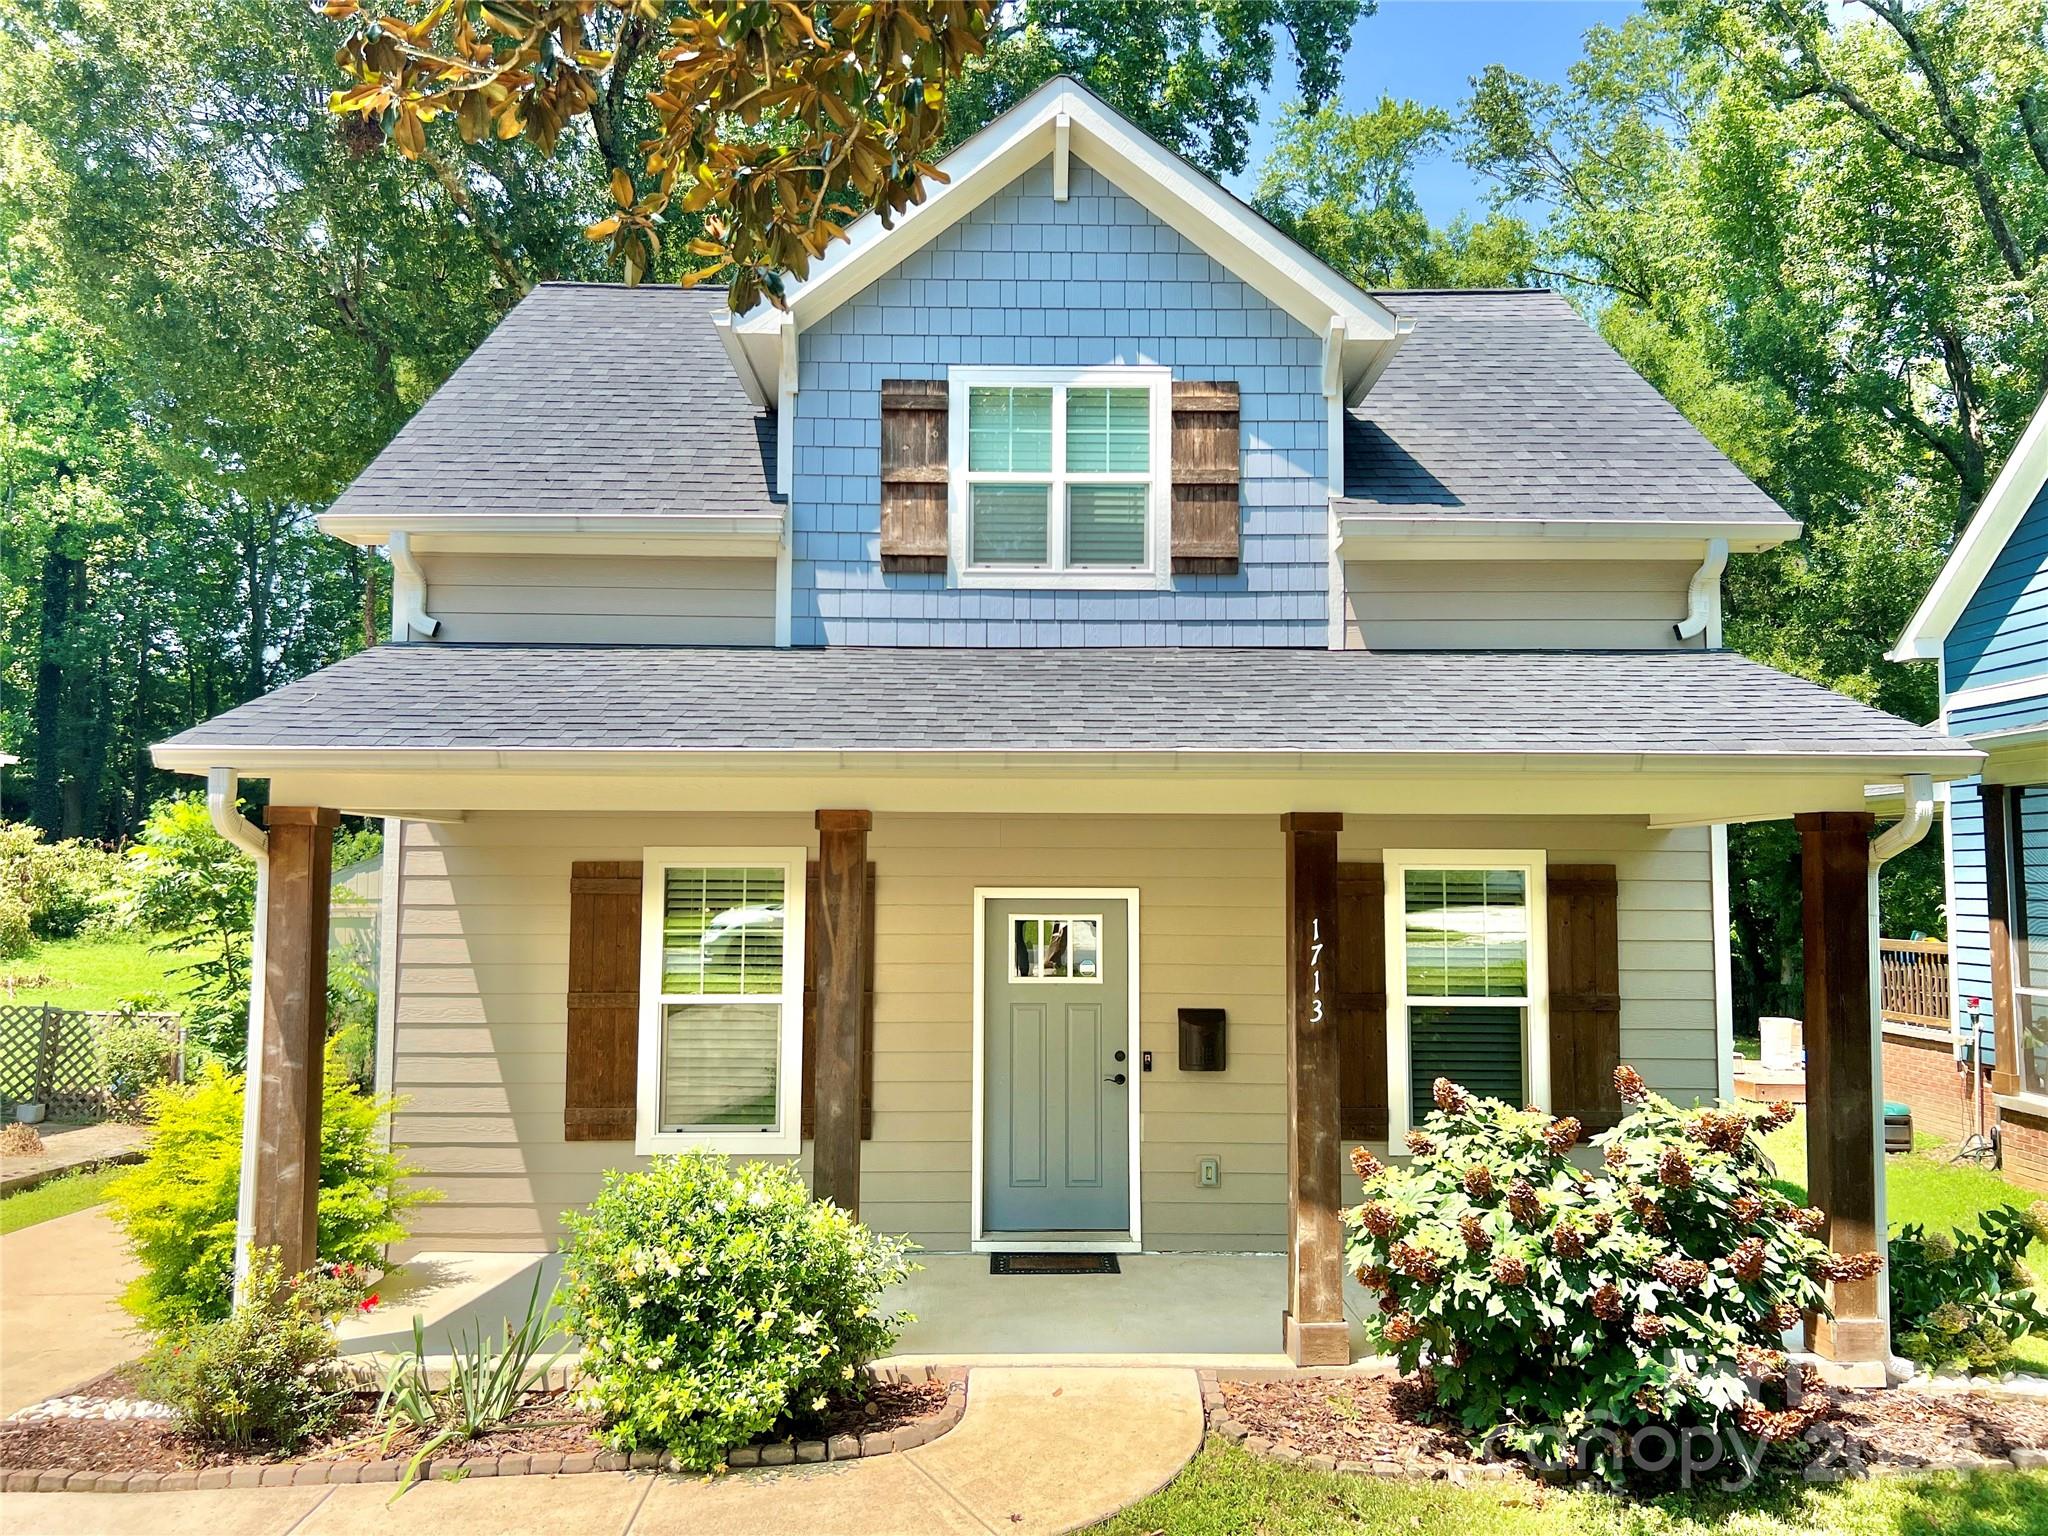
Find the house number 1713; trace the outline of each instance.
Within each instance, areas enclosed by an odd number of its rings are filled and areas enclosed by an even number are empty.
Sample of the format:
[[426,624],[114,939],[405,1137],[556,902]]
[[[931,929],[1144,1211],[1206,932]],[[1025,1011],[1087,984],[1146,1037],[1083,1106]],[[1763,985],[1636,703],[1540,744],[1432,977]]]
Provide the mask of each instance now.
[[1309,1022],[1317,1025],[1324,1019],[1324,1007],[1321,994],[1321,975],[1320,960],[1324,946],[1320,937],[1320,917],[1312,917],[1308,967],[1311,992]]

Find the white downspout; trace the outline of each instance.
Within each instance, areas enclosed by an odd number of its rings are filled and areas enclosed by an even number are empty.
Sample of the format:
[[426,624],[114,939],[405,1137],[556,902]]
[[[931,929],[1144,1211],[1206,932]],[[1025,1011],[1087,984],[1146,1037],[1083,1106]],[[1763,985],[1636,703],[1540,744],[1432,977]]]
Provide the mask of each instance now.
[[430,638],[439,631],[440,621],[426,612],[427,583],[424,571],[410,548],[409,532],[395,528],[390,534],[387,548],[394,572],[391,619],[391,638],[399,643],[410,640],[414,632]]
[[[1870,844],[1867,899],[1870,916],[1869,984],[1872,1002],[1870,1021],[1872,1060],[1879,1079],[1873,1115],[1872,1153],[1878,1176],[1875,1182],[1875,1230],[1881,1253],[1888,1245],[1888,1196],[1884,1165],[1885,1118],[1882,1085],[1882,975],[1878,944],[1880,933],[1879,871],[1884,863],[1922,841],[1932,823],[1934,798],[1930,774],[1906,774],[1903,781],[1905,808],[1901,818],[1878,834]],[[1878,1290],[1878,1313],[1889,1339],[1891,1323],[1888,1260]]]
[[252,933],[250,996],[246,1029],[244,1088],[245,1099],[234,1257],[235,1302],[243,1300],[253,1236],[257,1153],[259,1143],[269,858],[266,833],[241,814],[237,806],[238,774],[232,769],[217,767],[208,771],[207,804],[213,826],[226,840],[255,859],[257,878]]
[[1716,537],[1709,540],[1704,560],[1689,582],[1687,615],[1674,628],[1675,635],[1681,642],[1705,633],[1707,649],[1721,649],[1720,580],[1728,562],[1729,548],[1727,538]]

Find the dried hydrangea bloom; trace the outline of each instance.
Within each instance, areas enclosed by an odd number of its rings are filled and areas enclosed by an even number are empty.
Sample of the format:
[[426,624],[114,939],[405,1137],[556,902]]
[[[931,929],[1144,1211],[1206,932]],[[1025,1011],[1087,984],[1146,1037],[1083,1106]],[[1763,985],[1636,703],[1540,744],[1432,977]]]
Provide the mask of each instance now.
[[1527,1283],[1529,1274],[1526,1262],[1518,1257],[1503,1254],[1495,1258],[1490,1267],[1491,1277],[1496,1283],[1506,1287],[1520,1287]]
[[1631,1107],[1641,1106],[1650,1097],[1648,1087],[1641,1075],[1631,1066],[1624,1064],[1616,1068],[1613,1079],[1616,1090],[1623,1103]]
[[1493,1241],[1478,1215],[1468,1213],[1461,1220],[1459,1226],[1460,1235],[1468,1248],[1475,1252],[1484,1252],[1490,1249]]
[[1432,1087],[1433,1100],[1439,1110],[1447,1114],[1462,1114],[1470,1109],[1472,1102],[1471,1097],[1465,1089],[1445,1077],[1439,1077],[1434,1080]]
[[1463,1177],[1462,1186],[1469,1197],[1476,1200],[1490,1199],[1495,1189],[1492,1171],[1484,1165],[1474,1165],[1467,1169]]
[[1541,1134],[1541,1139],[1553,1154],[1562,1156],[1578,1143],[1583,1131],[1582,1123],[1574,1117],[1566,1116],[1551,1121]]

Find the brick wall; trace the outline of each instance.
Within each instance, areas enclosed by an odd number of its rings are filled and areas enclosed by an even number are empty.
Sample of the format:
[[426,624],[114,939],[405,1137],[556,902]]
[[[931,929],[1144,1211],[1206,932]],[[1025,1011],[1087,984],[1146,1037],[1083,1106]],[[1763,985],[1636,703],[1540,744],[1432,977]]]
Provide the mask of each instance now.
[[[1887,1027],[1884,1035],[1882,1065],[1884,1098],[1911,1106],[1916,1133],[1936,1135],[1949,1142],[1959,1142],[1975,1130],[1970,1074],[1957,1064],[1947,1039],[1927,1039]],[[2027,1187],[2048,1190],[2048,1117],[2001,1110],[1991,1097],[1989,1067],[1976,1073],[1977,1089],[1982,1098],[1985,1131],[1999,1127],[2003,1172],[2008,1178]]]
[[2000,1121],[2003,1170],[2007,1177],[2030,1188],[2048,1190],[2048,1116],[2038,1116],[2009,1110],[2001,1112]]
[[[1075,157],[1067,202],[1053,201],[1050,163],[1044,161],[802,335],[793,455],[792,639],[795,644],[994,646],[1323,646],[1328,636],[1326,406],[1321,391],[1322,341]],[[879,564],[879,387],[884,378],[941,378],[952,365],[1166,365],[1178,378],[1238,381],[1242,409],[1243,564],[1235,576],[1176,576],[1169,589],[1115,590],[948,589],[944,575],[883,573]]]

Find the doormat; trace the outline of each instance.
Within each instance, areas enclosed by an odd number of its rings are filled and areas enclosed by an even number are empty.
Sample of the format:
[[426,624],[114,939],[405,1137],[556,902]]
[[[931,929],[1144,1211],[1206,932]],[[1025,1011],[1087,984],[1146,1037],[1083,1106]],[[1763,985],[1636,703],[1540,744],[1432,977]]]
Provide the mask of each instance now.
[[1118,1259],[1114,1254],[1040,1252],[1036,1253],[996,1253],[990,1255],[990,1274],[995,1275],[1042,1275],[1121,1274]]

